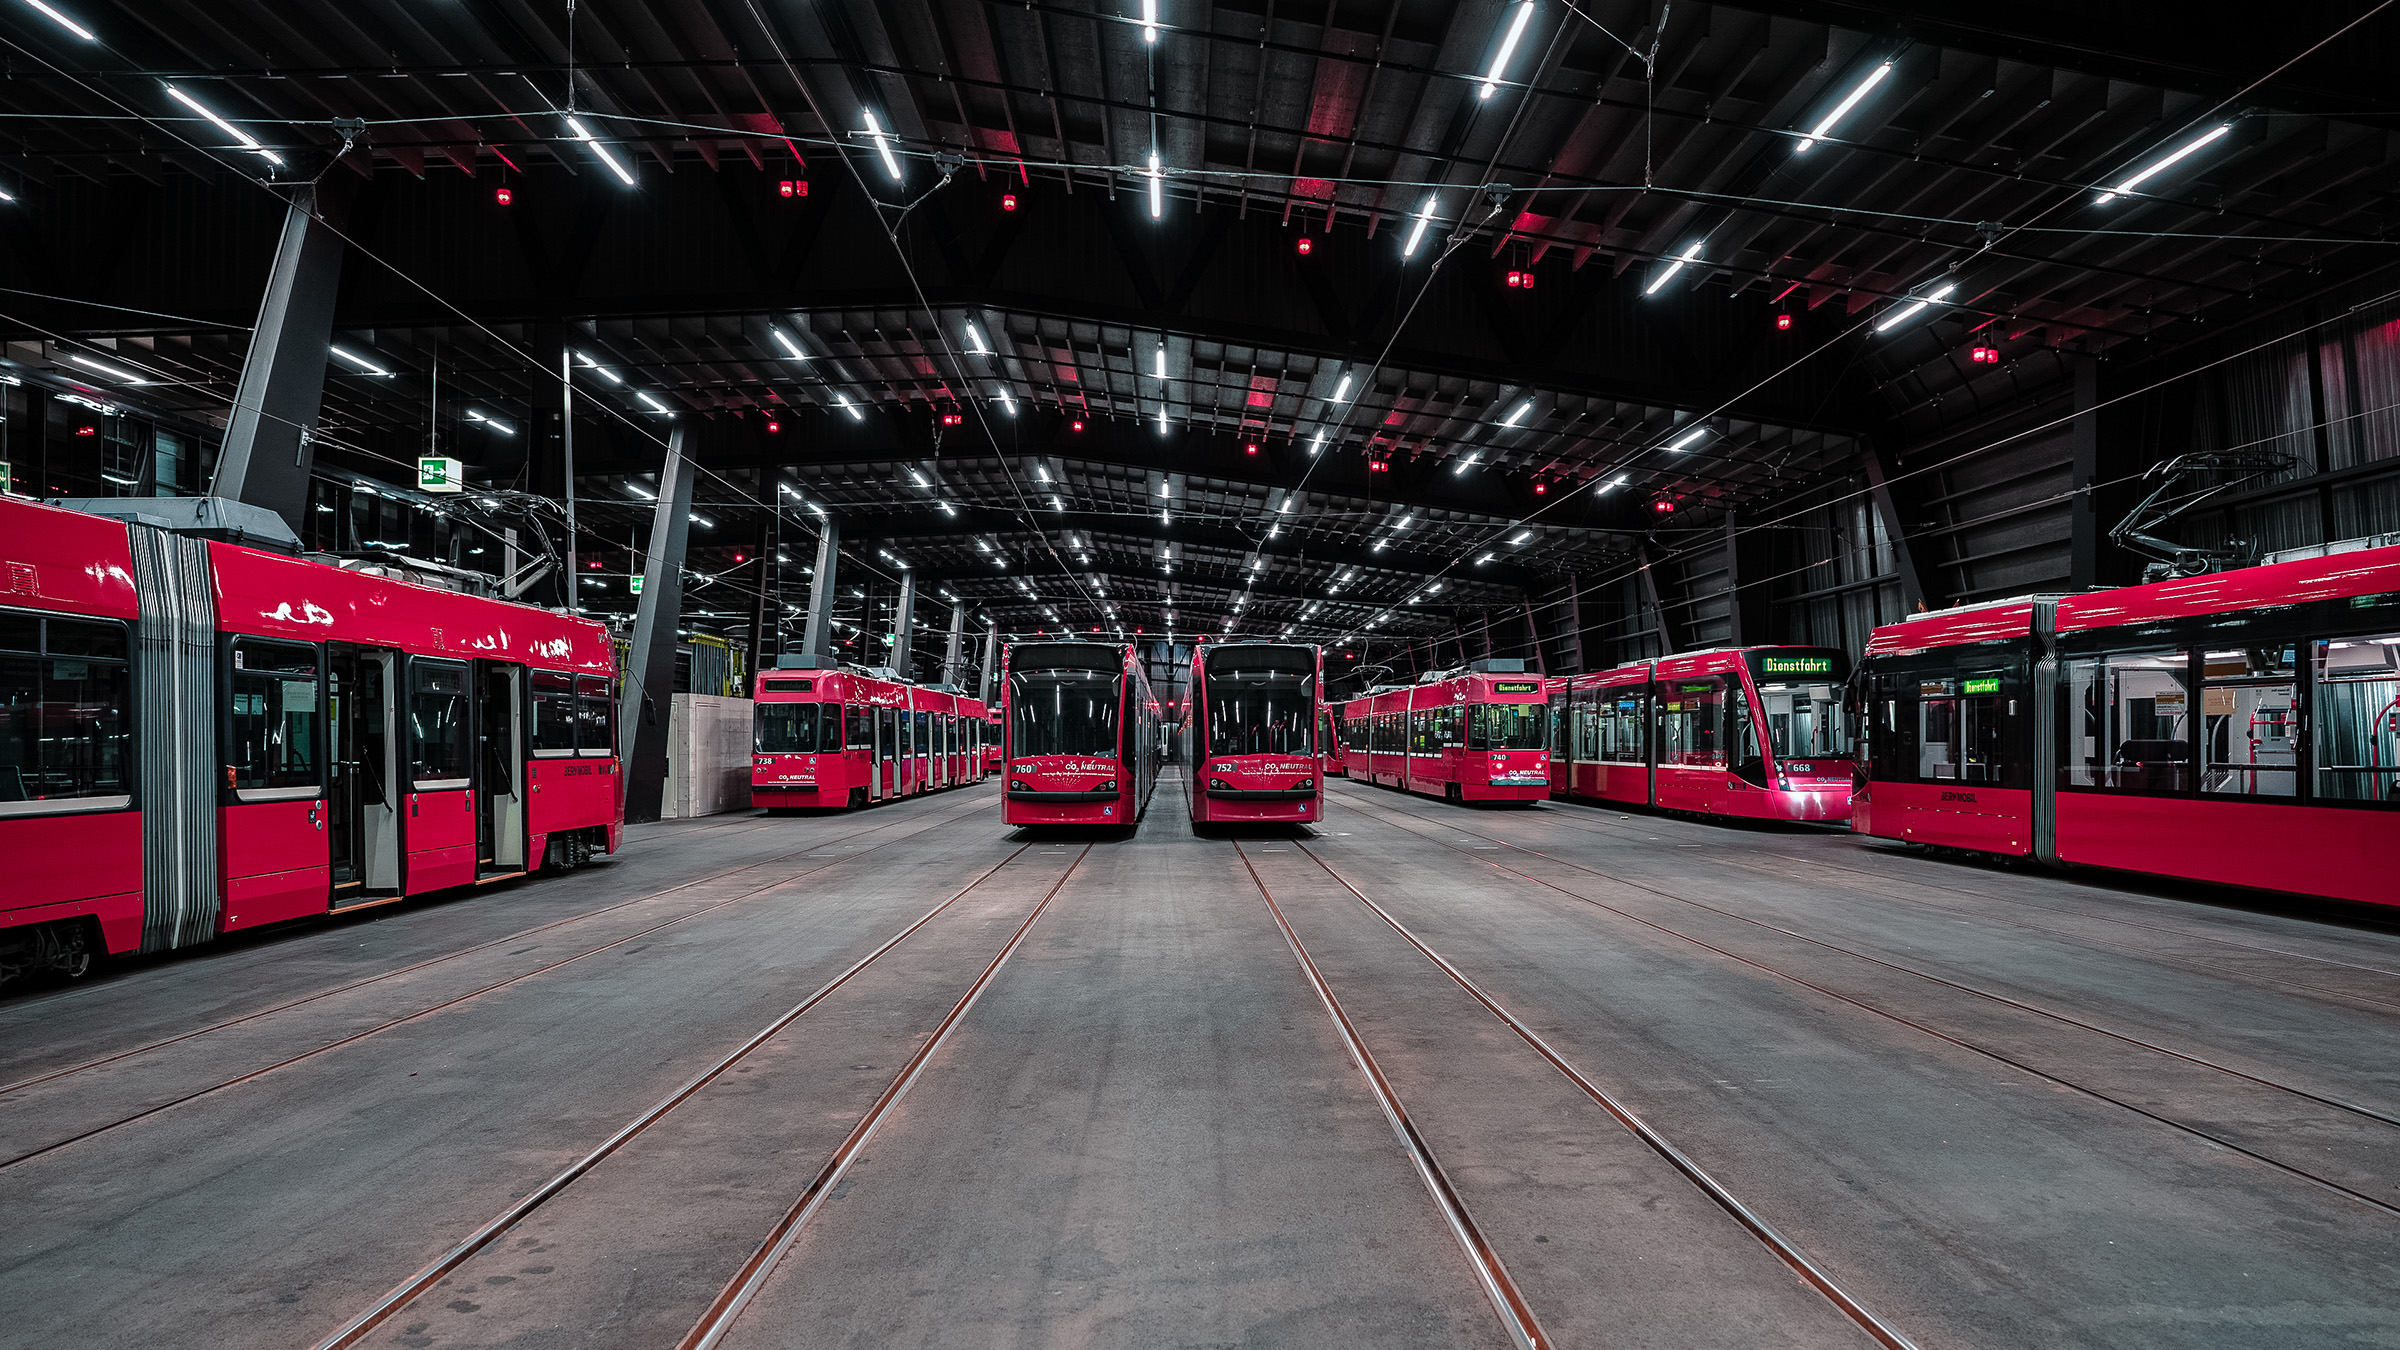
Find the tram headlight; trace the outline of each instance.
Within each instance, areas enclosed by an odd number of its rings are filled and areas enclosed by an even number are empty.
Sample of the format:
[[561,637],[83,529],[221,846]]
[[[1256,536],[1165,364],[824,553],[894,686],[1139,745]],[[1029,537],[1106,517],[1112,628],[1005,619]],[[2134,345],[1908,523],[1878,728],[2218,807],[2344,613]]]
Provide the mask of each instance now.
[[1107,780],[1098,785],[1097,791],[1108,792],[1114,792],[1118,790],[1118,784],[1116,780]]
[[1012,791],[1030,791],[1029,786],[1021,779],[1012,778],[1010,781],[1010,787]]
[[1315,788],[1315,781],[1313,777],[1300,780],[1295,786],[1295,790],[1306,790]]
[[1214,790],[1228,790],[1228,786],[1224,780],[1213,777],[1209,779],[1209,787]]

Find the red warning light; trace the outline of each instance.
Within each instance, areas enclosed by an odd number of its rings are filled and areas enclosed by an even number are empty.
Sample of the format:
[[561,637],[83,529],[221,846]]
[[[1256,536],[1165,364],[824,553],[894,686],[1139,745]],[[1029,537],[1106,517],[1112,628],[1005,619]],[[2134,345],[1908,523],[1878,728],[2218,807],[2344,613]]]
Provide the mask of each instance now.
[[1304,236],[1297,239],[1296,250],[1302,256],[1307,256],[1311,254],[1313,249],[1313,242],[1311,238]]
[[499,206],[509,206],[513,200],[513,189],[503,186],[495,189],[494,200]]
[[961,425],[963,421],[963,415],[955,412],[949,412],[941,415],[941,425],[948,427]]
[[1259,447],[1257,443],[1249,443],[1245,445],[1245,454],[1255,456],[1259,451]]
[[778,187],[780,197],[788,198],[804,197],[808,196],[808,184],[806,180],[779,180]]
[[1659,514],[1667,514],[1672,513],[1677,509],[1673,501],[1662,499],[1653,503],[1653,510]]
[[1529,270],[1512,270],[1506,274],[1505,283],[1510,288],[1531,289],[1535,283],[1535,274]]
[[97,433],[96,427],[89,425],[84,425],[78,427],[74,434],[81,437],[95,436]]
[[1071,422],[1071,431],[1079,433],[1085,429],[1085,423],[1080,419],[1076,419]]
[[1971,349],[1970,359],[1973,363],[1998,363],[2000,356],[1997,348],[1985,346],[1977,346]]
[[1389,472],[1388,462],[1379,459],[1370,461],[1368,467],[1371,472]]
[[1018,198],[1014,192],[1004,192],[1001,198],[1001,209],[1005,212],[1014,212],[1018,205]]
[[1788,313],[1781,313],[1776,316],[1775,323],[1777,330],[1782,331],[1789,330],[1793,324],[1793,316]]
[[766,424],[766,431],[770,434],[779,434],[781,429],[779,421],[769,420]]
[[1533,486],[1533,492],[1537,495],[1544,495],[1547,491],[1547,487],[1546,483],[1537,481]]
[[599,560],[596,559],[588,563],[588,570],[600,570],[604,564]]
[[746,561],[746,555],[742,552],[737,550],[733,555],[733,561],[738,564],[742,563]]

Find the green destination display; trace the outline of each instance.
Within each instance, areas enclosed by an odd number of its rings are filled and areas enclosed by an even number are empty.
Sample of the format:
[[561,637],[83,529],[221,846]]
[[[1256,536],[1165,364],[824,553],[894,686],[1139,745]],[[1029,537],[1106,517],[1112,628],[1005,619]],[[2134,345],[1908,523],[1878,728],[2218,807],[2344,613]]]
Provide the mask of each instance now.
[[1806,656],[1788,656],[1768,655],[1761,658],[1761,673],[1765,675],[1831,675],[1833,667],[1833,658],[1828,655]]
[[1495,694],[1527,694],[1540,692],[1540,684],[1535,681],[1496,681],[1492,687]]
[[2000,682],[1996,676],[1991,678],[1971,678],[1964,680],[1962,687],[1963,693],[1967,695],[1990,694],[1999,694]]

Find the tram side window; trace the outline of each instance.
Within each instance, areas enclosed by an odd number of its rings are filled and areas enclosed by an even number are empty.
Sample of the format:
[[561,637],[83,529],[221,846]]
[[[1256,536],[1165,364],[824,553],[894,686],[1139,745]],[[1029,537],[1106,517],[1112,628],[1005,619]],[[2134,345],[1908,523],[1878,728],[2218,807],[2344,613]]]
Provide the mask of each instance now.
[[566,673],[535,670],[531,675],[534,712],[534,748],[537,756],[566,756],[575,753],[577,713],[573,676]]
[[2298,795],[2299,694],[2296,643],[2274,643],[2269,646],[2205,651],[2202,668],[2202,791],[2209,794],[2294,798]]
[[318,650],[311,645],[242,638],[233,641],[226,757],[234,789],[310,788],[320,784],[317,747],[320,714]]
[[609,676],[583,675],[577,677],[578,707],[577,753],[586,756],[603,757],[616,755],[616,705]]
[[1918,781],[2020,787],[2028,785],[2030,768],[2012,750],[2018,739],[2013,735],[2025,695],[2014,672],[1994,669],[1914,678],[1916,698],[1915,749]]
[[1663,765],[1723,767],[1726,761],[1722,736],[1725,689],[1724,677],[1710,676],[1663,682],[1659,692],[1659,763]]
[[2114,653],[2065,661],[2062,674],[2063,731],[2069,738],[2060,768],[2063,787],[2144,792],[2184,792],[2191,786],[2189,659],[2187,652],[2170,650]]
[[0,613],[0,804],[78,798],[123,796],[128,793],[130,686],[125,631],[119,624]]
[[872,739],[869,710],[862,705],[847,705],[844,719],[846,747],[860,749],[870,747]]
[[412,780],[418,788],[466,786],[468,778],[465,666],[416,659],[410,663],[409,708]]
[[2314,796],[2319,800],[2400,804],[2400,634],[2315,642],[2315,711]]
[[1600,753],[1595,758],[1611,762],[1643,763],[1648,759],[1645,741],[1650,695],[1644,688],[1620,689],[1604,692]]

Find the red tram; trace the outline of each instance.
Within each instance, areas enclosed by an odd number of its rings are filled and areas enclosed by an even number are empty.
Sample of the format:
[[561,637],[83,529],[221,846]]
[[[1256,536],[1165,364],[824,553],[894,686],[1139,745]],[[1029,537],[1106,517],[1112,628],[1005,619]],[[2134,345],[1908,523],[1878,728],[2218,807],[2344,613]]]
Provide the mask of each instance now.
[[1557,795],[1719,816],[1790,821],[1835,821],[1849,818],[1851,786],[1842,698],[1848,672],[1844,654],[1827,648],[1749,647],[1688,653],[1552,681],[1552,708],[1566,720],[1552,752],[1554,764],[1563,763],[1566,782],[1551,785]]
[[576,864],[619,846],[623,818],[611,647],[604,626],[552,612],[30,501],[0,498],[0,853],[9,863],[0,892],[0,983],[43,970],[80,974],[97,954],[178,949],[232,931]]
[[951,690],[915,685],[855,669],[778,667],[759,676],[754,712],[753,804],[770,810],[817,807],[848,808],[983,780],[987,772],[983,740],[990,730],[984,703]]
[[1190,778],[1190,819],[1195,823],[1268,822],[1311,822],[1323,819],[1323,771],[1318,749],[1323,669],[1322,650],[1314,645],[1240,642],[1196,645],[1188,686],[1190,711],[1183,725],[1184,750]]
[[2393,859],[2400,856],[2400,546],[2344,552],[2068,597],[2029,597],[1927,614],[1875,630],[1851,691],[1866,729],[1858,744],[1855,826],[1865,834],[1922,844],[2353,901],[2400,904]]
[[1434,672],[1412,686],[1373,689],[1343,706],[1343,719],[1350,736],[1352,777],[1363,763],[1367,781],[1459,801],[1537,801],[1549,796],[1548,699],[1543,678],[1525,673],[1522,659],[1489,658],[1472,662],[1463,672]]
[[1132,825],[1141,818],[1154,788],[1163,746],[1161,711],[1135,645],[1088,642],[1012,643],[1005,648],[1001,667],[1005,732],[1003,818],[1008,825]]
[[1318,742],[1325,774],[1329,776],[1347,776],[1347,735],[1339,705],[1326,703],[1322,705]]

